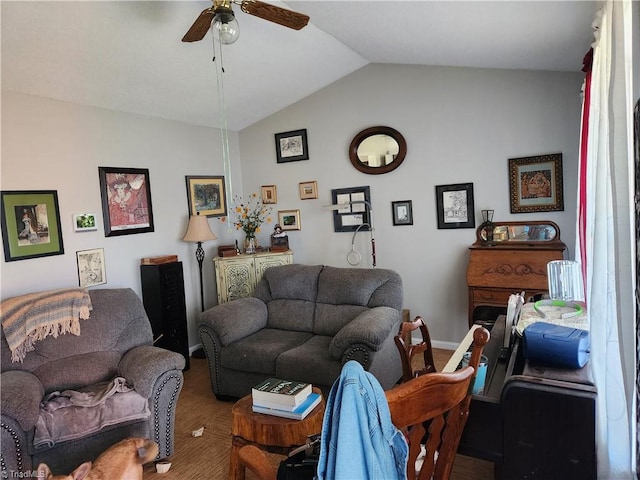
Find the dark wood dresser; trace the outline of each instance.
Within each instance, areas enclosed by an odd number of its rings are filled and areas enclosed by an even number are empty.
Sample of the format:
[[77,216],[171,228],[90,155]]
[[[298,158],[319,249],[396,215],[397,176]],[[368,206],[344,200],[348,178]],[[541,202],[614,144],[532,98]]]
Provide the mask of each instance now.
[[477,230],[477,240],[470,248],[469,262],[467,270],[468,300],[468,316],[469,328],[474,322],[479,307],[506,307],[509,297],[512,293],[524,291],[527,298],[547,292],[548,288],[547,273],[547,265],[549,261],[563,259],[566,246],[560,239],[560,229],[555,223],[548,221],[533,221],[529,222],[509,222],[493,224],[493,239],[487,234],[489,226],[481,225]]

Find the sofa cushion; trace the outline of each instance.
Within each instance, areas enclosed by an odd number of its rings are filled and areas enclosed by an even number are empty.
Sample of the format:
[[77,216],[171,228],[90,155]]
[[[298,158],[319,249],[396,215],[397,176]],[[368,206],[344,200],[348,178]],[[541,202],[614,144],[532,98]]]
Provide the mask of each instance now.
[[320,275],[318,286],[317,302],[326,304],[341,305],[347,304],[364,306],[368,307],[387,306],[402,310],[402,283],[398,272],[386,269],[373,269],[341,268],[325,266]]
[[313,323],[315,303],[304,300],[274,299],[268,303],[268,314],[267,327],[284,330],[311,332],[313,327]]
[[307,332],[298,332],[275,329],[265,328],[239,341],[222,348],[220,355],[220,362],[223,367],[235,370],[262,373],[266,375],[273,375],[276,370],[276,361],[279,355],[303,343],[313,335]]
[[57,390],[71,390],[109,380],[115,376],[121,356],[120,352],[110,351],[101,351],[71,356],[45,363],[36,368],[33,372],[41,381],[46,394]]
[[315,335],[302,344],[283,353],[277,358],[275,372],[277,377],[291,379],[300,379],[318,386],[329,387],[333,384],[334,380],[340,375],[341,367],[341,361],[330,357],[329,352],[329,345],[332,338],[329,336]]
[[284,299],[303,300],[315,303],[318,290],[318,279],[323,266],[313,266],[296,264],[271,267],[265,271],[262,279],[257,286],[253,295],[267,303],[271,300],[278,299]]
[[356,305],[344,305],[322,304],[320,303],[316,305],[316,311],[313,329],[314,334],[332,336],[338,333],[341,329],[364,311],[368,310],[367,307]]

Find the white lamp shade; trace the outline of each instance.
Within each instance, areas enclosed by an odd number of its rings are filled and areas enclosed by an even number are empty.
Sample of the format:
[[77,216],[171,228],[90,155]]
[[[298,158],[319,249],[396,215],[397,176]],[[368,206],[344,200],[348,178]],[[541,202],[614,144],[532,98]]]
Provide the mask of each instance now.
[[213,233],[210,227],[206,216],[192,215],[190,217],[187,231],[182,240],[186,242],[201,242],[218,239]]
[[584,301],[584,293],[581,266],[577,261],[567,260],[548,261],[547,268],[549,295],[552,300],[571,301]]

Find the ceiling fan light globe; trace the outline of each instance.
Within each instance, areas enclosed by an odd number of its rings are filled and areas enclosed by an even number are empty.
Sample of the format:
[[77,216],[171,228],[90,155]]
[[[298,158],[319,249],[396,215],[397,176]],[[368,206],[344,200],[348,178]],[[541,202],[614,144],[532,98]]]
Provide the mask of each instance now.
[[227,45],[232,44],[238,39],[240,34],[239,25],[233,13],[222,12],[224,13],[217,13],[214,17],[211,27],[214,35],[221,44]]

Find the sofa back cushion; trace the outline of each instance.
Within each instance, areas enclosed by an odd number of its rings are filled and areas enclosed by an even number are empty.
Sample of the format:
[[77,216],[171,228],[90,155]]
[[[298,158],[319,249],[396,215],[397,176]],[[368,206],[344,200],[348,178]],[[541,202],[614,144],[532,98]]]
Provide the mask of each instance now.
[[397,272],[386,269],[341,268],[325,266],[319,276],[317,300],[313,332],[320,335],[332,336],[364,310],[375,307],[382,306],[390,307],[398,310],[402,310],[403,294],[401,278]]
[[[98,289],[90,290],[92,308],[89,319],[80,321],[80,335],[66,334],[55,337],[50,336],[34,344],[35,350],[27,354],[23,362],[12,362],[10,351],[3,332],[0,332],[0,365],[2,371],[13,370],[25,370],[44,377],[49,388],[55,388],[59,381],[65,387],[73,383],[73,375],[88,375],[96,381],[109,380],[113,373],[113,364],[127,351],[136,346],[143,345],[151,345],[153,338],[150,324],[141,300],[133,290],[126,288],[121,289]],[[96,356],[90,355],[97,352],[107,352]]]
[[272,267],[266,270],[253,295],[267,304],[268,312],[268,327],[285,330],[311,332],[313,327],[313,320],[318,289],[318,279],[323,267],[296,264]]

